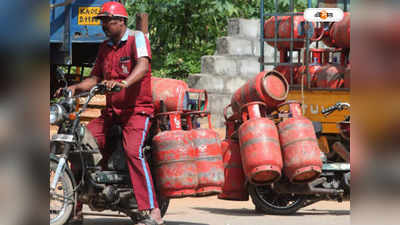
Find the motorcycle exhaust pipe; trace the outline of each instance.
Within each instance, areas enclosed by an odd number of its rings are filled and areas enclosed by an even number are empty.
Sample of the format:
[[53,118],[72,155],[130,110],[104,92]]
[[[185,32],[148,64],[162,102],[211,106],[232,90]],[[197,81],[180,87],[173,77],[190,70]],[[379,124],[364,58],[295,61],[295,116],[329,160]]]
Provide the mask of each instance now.
[[309,183],[308,184],[310,191],[311,194],[340,194],[344,193],[344,191],[340,189],[322,188],[317,188],[316,186],[321,184],[327,181],[326,177],[321,177]]
[[343,194],[345,190],[339,189],[329,188],[325,188],[315,187],[327,181],[327,177],[321,177],[319,178],[306,184],[302,184],[282,183],[274,183],[273,188],[276,192],[280,193],[289,194],[297,194],[308,195],[323,194],[334,195]]

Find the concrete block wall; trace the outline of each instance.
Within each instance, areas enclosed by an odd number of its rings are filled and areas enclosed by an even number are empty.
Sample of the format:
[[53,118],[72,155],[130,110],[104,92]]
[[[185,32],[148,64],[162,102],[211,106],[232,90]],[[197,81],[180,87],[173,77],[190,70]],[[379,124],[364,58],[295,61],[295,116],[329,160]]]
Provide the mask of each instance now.
[[[207,90],[209,97],[209,110],[212,114],[212,118],[213,126],[217,128],[224,127],[223,109],[230,103],[232,94],[250,79],[260,72],[260,64],[258,61],[260,54],[260,44],[259,40],[260,30],[260,23],[258,19],[229,19],[227,30],[228,36],[220,37],[216,43],[216,51],[214,55],[202,56],[201,61],[202,68],[200,74],[193,74],[189,76],[188,83],[190,87],[198,89],[203,89]],[[274,62],[274,48],[265,43],[264,48],[265,62]],[[265,70],[270,70],[274,66],[265,66]],[[279,51],[276,55],[279,62]]]

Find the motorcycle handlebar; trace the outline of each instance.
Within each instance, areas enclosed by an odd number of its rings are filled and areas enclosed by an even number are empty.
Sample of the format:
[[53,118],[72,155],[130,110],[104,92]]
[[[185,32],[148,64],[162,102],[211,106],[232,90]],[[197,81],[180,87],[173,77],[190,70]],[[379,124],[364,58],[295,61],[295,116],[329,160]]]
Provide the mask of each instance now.
[[321,113],[326,116],[330,114],[336,110],[338,109],[337,104],[334,105],[322,110]]
[[110,90],[108,90],[105,84],[100,83],[96,85],[88,92],[82,93],[76,97],[83,97],[88,96],[88,98],[86,102],[83,105],[80,111],[79,110],[79,114],[83,112],[87,108],[88,104],[93,97],[98,94],[104,94],[107,92],[118,92],[122,90],[123,89],[119,86],[115,86]]
[[103,94],[107,92],[107,91],[110,92],[119,92],[123,89],[121,87],[116,85],[117,86],[115,86],[110,90],[108,90],[105,84],[100,83],[98,84],[93,88],[92,88],[91,92],[94,89],[95,94]]
[[324,109],[320,112],[325,116],[326,116],[330,114],[336,110],[339,110],[340,111],[344,109],[350,108],[350,104],[345,102],[339,102],[334,105],[327,108],[328,109]]

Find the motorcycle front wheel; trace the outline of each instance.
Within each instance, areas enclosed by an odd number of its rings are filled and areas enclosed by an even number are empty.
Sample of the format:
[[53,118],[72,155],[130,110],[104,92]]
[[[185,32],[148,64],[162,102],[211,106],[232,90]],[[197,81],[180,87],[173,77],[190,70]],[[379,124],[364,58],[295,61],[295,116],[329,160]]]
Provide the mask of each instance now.
[[249,193],[255,206],[257,211],[263,213],[268,214],[283,215],[287,215],[296,213],[299,209],[305,206],[306,200],[305,196],[293,194],[284,194],[278,193],[272,190],[270,186],[256,186],[249,184]]
[[[73,212],[74,206],[74,197],[73,188],[74,190],[72,179],[70,175],[65,169],[59,179],[56,187],[54,191],[49,190],[50,198],[49,215],[50,213],[50,225],[63,225],[67,223],[71,216]],[[57,167],[57,162],[53,160],[50,160],[50,183],[51,183],[55,174]]]

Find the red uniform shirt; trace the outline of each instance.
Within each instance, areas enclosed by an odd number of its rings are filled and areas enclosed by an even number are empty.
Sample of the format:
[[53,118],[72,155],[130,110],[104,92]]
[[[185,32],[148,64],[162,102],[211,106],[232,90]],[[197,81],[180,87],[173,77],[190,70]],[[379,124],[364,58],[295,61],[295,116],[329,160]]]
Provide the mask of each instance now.
[[[114,80],[121,81],[128,77],[136,65],[138,58],[147,57],[151,62],[151,53],[149,40],[141,31],[133,31],[128,29],[121,40],[119,46],[114,45],[113,41],[107,40],[100,45],[98,54],[95,65],[90,75],[99,77],[103,80]],[[113,112],[117,115],[128,113],[131,114],[144,113],[142,114],[152,115],[154,110],[153,108],[151,86],[151,67],[149,62],[149,71],[141,80],[130,86],[121,90],[120,92],[107,94],[106,99],[106,112]]]

